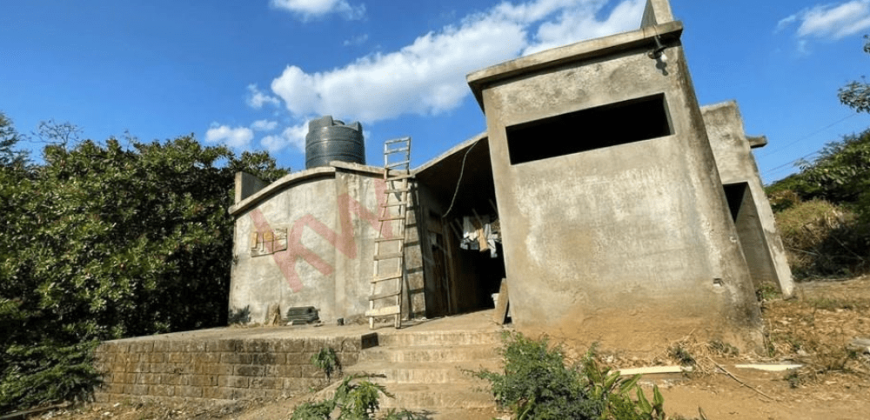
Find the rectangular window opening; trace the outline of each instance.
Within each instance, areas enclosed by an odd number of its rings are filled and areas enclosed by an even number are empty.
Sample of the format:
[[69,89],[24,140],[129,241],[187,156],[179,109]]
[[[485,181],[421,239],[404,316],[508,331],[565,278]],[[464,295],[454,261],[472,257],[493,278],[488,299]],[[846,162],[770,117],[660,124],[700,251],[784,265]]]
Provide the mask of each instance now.
[[667,136],[673,134],[664,94],[656,95],[592,108],[507,127],[507,140],[511,164],[517,164],[588,151]]

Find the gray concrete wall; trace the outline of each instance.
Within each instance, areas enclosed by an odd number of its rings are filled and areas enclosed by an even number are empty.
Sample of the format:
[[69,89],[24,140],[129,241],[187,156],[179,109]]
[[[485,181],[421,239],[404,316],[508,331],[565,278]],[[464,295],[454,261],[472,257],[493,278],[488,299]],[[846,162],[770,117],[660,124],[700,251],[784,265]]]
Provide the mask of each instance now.
[[[743,206],[736,222],[739,232],[742,246],[756,287],[760,287],[764,283],[774,284],[780,289],[785,297],[793,296],[794,288],[792,276],[781,239],[775,225],[773,213],[768,199],[765,193],[756,162],[751,152],[753,142],[745,135],[743,123],[736,101],[722,103],[701,107],[706,128],[722,181],[725,185],[745,183],[748,189],[747,203]],[[767,142],[754,140],[754,144],[762,146]]]
[[[760,321],[752,284],[729,211],[678,38],[682,25],[673,23],[565,47],[512,61],[469,75],[469,82],[485,108],[498,206],[502,221],[507,274],[514,322],[520,331],[547,334],[582,344],[599,341],[603,346],[644,353],[662,350],[668,342],[691,334],[701,340],[720,339],[746,349],[761,348]],[[512,165],[505,128],[579,110],[664,93],[674,135]],[[647,56],[657,34],[669,45],[666,64]],[[600,128],[578,127],[576,132],[565,132],[563,142],[589,141],[585,134]]]
[[[368,308],[379,205],[385,198],[386,187],[379,169],[346,163],[335,163],[330,167],[322,167],[294,173],[279,180],[232,207],[229,212],[235,217],[234,254],[229,302],[230,310],[239,320],[249,323],[264,323],[269,305],[280,304],[282,318],[290,307],[313,306],[319,309],[321,321],[330,322],[338,318],[360,318]],[[413,269],[422,265],[418,240],[406,247],[406,267],[411,273],[405,290],[423,289],[422,269]],[[408,311],[425,312],[425,299],[421,292],[417,297],[412,296],[413,307],[405,306]],[[277,238],[276,245],[261,244],[253,251],[254,240],[262,241],[266,233],[272,233]],[[390,235],[398,234],[397,222],[386,222],[384,228]],[[415,227],[409,223],[409,238],[416,238]]]
[[234,203],[238,203],[256,193],[266,187],[269,184],[253,175],[239,171],[235,176],[235,196]]

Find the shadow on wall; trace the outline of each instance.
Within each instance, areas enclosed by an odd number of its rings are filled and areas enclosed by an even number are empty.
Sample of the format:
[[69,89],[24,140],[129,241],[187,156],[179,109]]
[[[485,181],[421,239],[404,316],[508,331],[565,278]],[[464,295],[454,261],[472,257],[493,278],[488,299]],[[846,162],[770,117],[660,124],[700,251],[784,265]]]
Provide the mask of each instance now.
[[245,324],[249,323],[251,318],[250,313],[250,306],[248,305],[242,309],[236,310],[230,308],[228,311],[228,325],[239,324]]

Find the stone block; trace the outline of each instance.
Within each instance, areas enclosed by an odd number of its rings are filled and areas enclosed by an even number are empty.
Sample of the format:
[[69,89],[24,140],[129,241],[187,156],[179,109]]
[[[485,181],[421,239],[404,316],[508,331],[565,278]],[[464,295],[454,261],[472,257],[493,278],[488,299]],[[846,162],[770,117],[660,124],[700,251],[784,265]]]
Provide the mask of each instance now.
[[174,352],[182,353],[187,351],[187,348],[188,342],[184,341],[180,341],[172,340],[174,341],[169,341],[168,353],[169,352],[171,352],[176,353]]
[[146,373],[140,375],[137,382],[141,384],[156,385],[160,384],[161,375],[152,373]]
[[221,353],[199,352],[192,355],[192,362],[198,364],[202,364],[217,363],[220,361]]
[[125,385],[125,393],[133,395],[148,395],[149,391],[149,385],[133,384],[135,385]]
[[192,398],[203,398],[203,388],[194,386],[174,386],[175,396],[179,397]]
[[206,342],[202,341],[187,341],[185,347],[185,351],[190,352],[201,353],[206,351]]
[[209,387],[218,385],[218,376],[208,375],[194,375],[190,377],[190,385],[196,387]]
[[216,340],[212,340],[214,341],[209,341],[205,342],[206,348],[206,352],[213,353],[218,353],[224,350],[221,349],[220,341]]
[[245,365],[239,365],[235,367],[235,375],[240,376],[254,376],[256,377],[264,375],[265,370],[263,366]]
[[315,367],[311,365],[300,365],[300,378],[322,379],[326,379],[326,375],[322,370]]
[[283,389],[283,378],[264,378],[252,378],[250,382],[249,387],[253,389]]
[[247,388],[249,385],[250,378],[242,376],[221,376],[218,380],[218,384],[220,387],[233,388]]
[[143,359],[143,360],[153,364],[156,363],[163,363],[165,360],[165,353],[159,352],[153,352],[146,355],[140,357]]
[[149,396],[168,397],[175,395],[175,391],[176,387],[169,385],[154,385],[149,388]]
[[225,353],[221,353],[220,360],[221,364],[238,364],[240,359],[238,353],[230,352],[223,352]]
[[151,373],[170,373],[175,364],[169,363],[157,362],[159,363],[151,363]]
[[142,341],[138,342],[130,343],[130,352],[135,353],[151,353],[153,350],[153,345],[154,345],[153,341]]
[[271,400],[274,400],[283,397],[284,393],[282,390],[278,389],[263,389],[264,394],[264,398]]
[[242,340],[233,339],[231,340],[221,340],[218,342],[218,346],[221,352],[239,352],[243,351],[244,346]]
[[304,351],[305,345],[305,341],[298,339],[283,339],[278,342],[277,347],[277,351],[287,353],[300,353]]
[[[151,364],[146,362],[137,362],[128,364],[128,371],[138,373],[146,373],[150,372]],[[132,369],[130,368],[132,364]]]
[[357,363],[359,359],[359,352],[343,352],[338,355],[338,358],[342,366],[351,366]]
[[174,352],[168,353],[168,357],[167,361],[173,363],[190,363],[193,356],[189,353],[176,351],[172,351]]
[[182,385],[187,385],[189,384],[184,382],[189,382],[189,376],[185,375],[175,374],[170,374],[164,373],[160,375],[160,383],[164,385],[171,385],[175,386]]
[[286,364],[286,354],[282,353],[276,353],[264,352],[262,353],[256,353],[252,354],[252,364],[256,365],[279,364]]
[[170,347],[170,342],[163,340],[154,343],[153,352],[168,352]]
[[233,389],[233,399],[238,400],[249,400],[260,399],[265,398],[265,390],[261,389],[249,389],[246,388],[242,389]]
[[264,376],[267,377],[292,378],[296,378],[300,377],[300,370],[299,366],[295,365],[268,365],[264,366],[264,370],[265,368]]
[[190,374],[194,373],[193,365],[189,363],[172,363],[168,369],[168,373],[181,374]]
[[347,338],[343,339],[342,344],[340,351],[343,352],[359,352],[361,349],[361,340],[358,338]]

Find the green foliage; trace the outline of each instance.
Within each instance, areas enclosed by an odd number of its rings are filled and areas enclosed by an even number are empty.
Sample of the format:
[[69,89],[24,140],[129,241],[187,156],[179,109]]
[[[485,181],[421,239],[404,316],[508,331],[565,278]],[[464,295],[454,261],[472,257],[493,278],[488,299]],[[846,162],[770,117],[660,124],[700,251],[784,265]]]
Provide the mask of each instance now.
[[[838,91],[838,96],[841,102],[858,112],[870,112],[870,86],[864,81],[862,76],[862,82],[852,81]],[[865,44],[863,48],[865,53],[870,53],[870,37],[865,36]]]
[[[501,352],[504,359],[503,374],[486,370],[471,372],[474,376],[488,381],[497,403],[500,407],[510,409],[518,419],[553,419],[652,420],[666,419],[663,409],[663,398],[656,387],[653,391],[653,402],[649,401],[637,384],[640,374],[628,379],[622,378],[619,373],[608,368],[600,368],[595,361],[594,349],[590,350],[579,366],[565,367],[563,350],[558,346],[550,346],[548,339],[532,340],[519,333],[506,334]],[[636,400],[631,398],[632,391],[636,396]]]
[[[164,142],[141,143],[133,139],[126,149],[113,139],[101,144],[86,140],[69,149],[65,143],[48,145],[43,151],[45,165],[19,170],[0,167],[0,225],[5,233],[0,238],[0,334],[4,339],[0,344],[0,411],[74,397],[93,384],[96,374],[86,369],[94,341],[225,325],[232,249],[233,220],[226,212],[233,199],[234,172],[244,169],[270,181],[284,174],[265,153],[245,153],[240,159],[224,147],[203,147],[190,136]],[[17,384],[28,384],[26,393]]]
[[331,379],[331,375],[336,369],[340,370],[340,365],[335,351],[331,348],[322,348],[309,359],[312,365],[324,372],[328,380]]
[[16,131],[12,122],[4,113],[0,112],[0,167],[7,167],[20,166],[24,164],[27,156],[25,152],[13,149],[21,139],[20,134]]
[[[384,386],[367,381],[357,381],[363,377],[353,375],[343,379],[337,388],[332,399],[318,402],[307,402],[300,405],[295,409],[290,418],[292,420],[330,420],[333,413],[337,414],[336,420],[372,420],[379,409],[380,394],[393,398],[386,390]],[[414,420],[420,417],[407,410],[389,410],[383,418],[391,420]]]
[[870,243],[870,236],[855,214],[846,207],[835,205],[827,201],[815,199],[800,203],[776,214],[777,225],[788,254],[791,268],[796,278],[801,279],[817,277],[846,276],[866,269],[866,259]]

